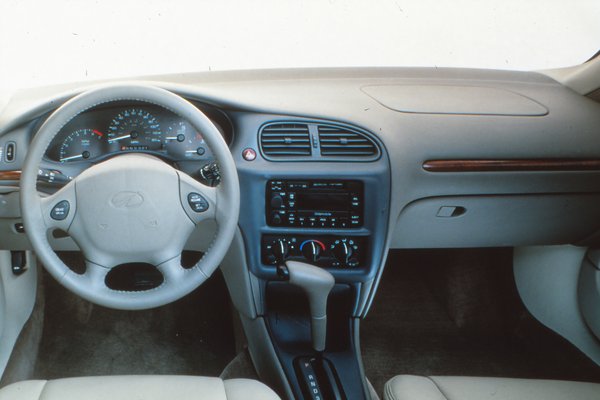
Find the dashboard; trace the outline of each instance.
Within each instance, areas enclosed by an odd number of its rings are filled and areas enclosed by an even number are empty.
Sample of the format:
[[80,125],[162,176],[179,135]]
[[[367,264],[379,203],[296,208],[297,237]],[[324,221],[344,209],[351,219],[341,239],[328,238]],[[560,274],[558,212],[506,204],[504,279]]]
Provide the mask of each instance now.
[[[187,99],[211,119],[229,146],[239,181],[240,205],[236,235],[220,267],[250,342],[272,336],[277,353],[269,356],[294,377],[294,361],[302,333],[296,311],[285,314],[300,305],[289,285],[283,282],[279,267],[285,261],[305,261],[329,271],[337,282],[330,296],[334,325],[345,326],[336,365],[345,365],[343,381],[359,383],[352,370],[357,355],[348,350],[358,342],[358,321],[348,321],[366,315],[381,280],[388,250],[482,247],[520,247],[565,244],[600,246],[600,102],[581,95],[539,73],[450,69],[391,69],[257,71],[163,76],[151,83]],[[185,119],[153,104],[130,101],[109,103],[81,113],[64,126],[49,145],[38,175],[38,191],[51,193],[94,164],[117,161],[122,154],[143,153],[160,159],[194,179],[218,185],[218,168],[201,132],[195,131]],[[32,250],[23,227],[19,198],[19,178],[31,141],[46,118],[62,104],[90,87],[77,84],[22,92],[14,96],[0,112],[0,249],[14,251]],[[210,246],[219,227],[212,221],[196,225],[183,249],[204,253]],[[77,245],[66,232],[49,232],[47,241],[55,251],[77,251]],[[118,188],[129,197],[122,207],[138,207],[141,195]],[[107,187],[120,177],[118,168],[107,177]],[[120,180],[134,189],[138,180]],[[193,208],[194,193],[184,197]],[[99,199],[106,206],[115,204],[110,200]],[[167,207],[156,207],[159,217]],[[60,206],[58,216],[70,209]],[[93,223],[103,229],[93,214]]]
[[[243,264],[262,285],[275,277],[275,257],[312,261],[332,271],[338,281],[352,285],[358,295],[357,314],[366,308],[389,249],[506,246],[597,243],[600,237],[600,142],[597,138],[600,121],[600,105],[539,74],[492,71],[409,69],[371,70],[342,70],[254,72],[162,77],[155,84],[178,94],[197,106],[213,121],[229,145],[239,175],[242,207],[239,222],[243,251]],[[149,103],[112,103],[86,111],[65,125],[48,148],[42,170],[56,182],[56,176],[74,177],[91,165],[123,153],[140,152],[158,157],[199,180],[197,172],[214,161],[210,149],[203,144],[202,132],[195,132],[183,118]],[[50,112],[84,88],[77,85],[23,93],[13,98],[0,114],[0,176],[4,185],[0,200],[0,232],[4,249],[29,249],[25,236],[16,227],[20,221],[15,187],[29,141]],[[201,251],[211,230],[207,227],[189,242],[187,249]],[[56,249],[73,249],[67,238],[51,238]],[[458,92],[463,96],[459,108],[453,100]]]

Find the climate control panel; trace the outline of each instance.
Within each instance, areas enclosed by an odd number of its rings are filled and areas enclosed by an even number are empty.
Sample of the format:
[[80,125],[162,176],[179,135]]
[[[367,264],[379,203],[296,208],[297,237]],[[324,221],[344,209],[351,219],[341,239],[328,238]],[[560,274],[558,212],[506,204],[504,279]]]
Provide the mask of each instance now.
[[368,238],[363,236],[308,235],[263,235],[261,242],[261,255],[263,264],[276,266],[288,260],[300,261],[305,262],[325,268],[336,268],[353,269],[363,267],[365,263],[366,247]]

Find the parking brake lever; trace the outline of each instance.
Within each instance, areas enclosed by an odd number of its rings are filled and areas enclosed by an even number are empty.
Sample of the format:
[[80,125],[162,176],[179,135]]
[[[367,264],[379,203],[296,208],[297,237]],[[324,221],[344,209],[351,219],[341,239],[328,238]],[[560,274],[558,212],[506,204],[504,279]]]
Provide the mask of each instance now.
[[286,261],[285,264],[278,267],[278,273],[283,278],[289,279],[289,283],[302,289],[307,296],[309,303],[311,319],[311,326],[312,344],[315,351],[321,352],[325,349],[327,324],[327,300],[330,292],[334,285],[335,281],[333,275],[324,269],[305,263],[294,261]]

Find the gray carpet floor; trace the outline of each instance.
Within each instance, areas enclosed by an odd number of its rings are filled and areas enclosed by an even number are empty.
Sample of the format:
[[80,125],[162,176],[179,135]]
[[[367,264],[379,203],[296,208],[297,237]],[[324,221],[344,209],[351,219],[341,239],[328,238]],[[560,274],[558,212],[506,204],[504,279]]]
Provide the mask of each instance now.
[[65,377],[128,374],[182,374],[218,376],[235,354],[233,331],[227,290],[220,274],[216,274],[197,290],[179,301],[157,309],[142,311],[119,311],[92,305],[67,291],[46,274],[46,304],[42,342],[34,374],[35,378],[48,379]]
[[518,297],[512,276],[511,250],[441,250],[437,251],[396,251],[391,254],[371,311],[361,325],[361,340],[363,359],[367,376],[380,394],[387,380],[397,374],[490,376],[503,377],[562,379],[600,382],[600,368],[569,343],[537,322],[526,310]]

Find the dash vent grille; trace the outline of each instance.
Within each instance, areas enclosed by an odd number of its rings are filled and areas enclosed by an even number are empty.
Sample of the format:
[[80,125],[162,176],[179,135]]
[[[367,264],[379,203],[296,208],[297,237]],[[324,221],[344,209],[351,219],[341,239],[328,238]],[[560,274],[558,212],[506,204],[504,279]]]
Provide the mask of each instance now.
[[374,142],[363,134],[342,127],[326,125],[319,125],[318,129],[321,152],[321,156],[357,157],[371,157],[378,154],[378,149]]
[[261,131],[260,138],[260,143],[263,153],[268,156],[275,157],[282,157],[311,156],[311,143],[310,139],[309,128],[307,124],[293,123],[276,123],[265,126]]

